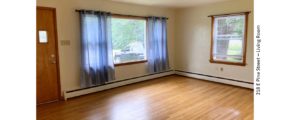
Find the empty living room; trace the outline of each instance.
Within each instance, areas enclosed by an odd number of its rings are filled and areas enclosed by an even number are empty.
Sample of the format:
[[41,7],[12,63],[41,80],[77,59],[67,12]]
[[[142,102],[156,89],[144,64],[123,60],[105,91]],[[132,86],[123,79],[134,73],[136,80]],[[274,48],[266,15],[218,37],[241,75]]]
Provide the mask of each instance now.
[[226,1],[212,0],[206,0],[179,2],[174,0],[164,1],[156,1],[114,0],[110,1],[100,0],[67,0],[57,1],[37,0],[37,7],[37,118],[41,120],[51,119],[60,120],[85,119],[120,120],[162,120],[166,119],[177,120],[202,119],[206,120],[217,119],[222,120],[245,119],[253,119],[253,61],[253,0],[230,0]]
[[[260,0],[37,0],[29,2],[6,2],[7,4],[16,5],[18,10],[10,13],[11,6],[3,10],[1,26],[8,26],[3,32],[12,32],[0,36],[17,39],[17,43],[13,40],[4,40],[9,43],[1,45],[1,54],[7,56],[2,58],[1,65],[4,71],[0,80],[8,83],[2,83],[3,98],[0,105],[3,109],[3,120],[9,119],[38,120],[255,120],[287,120],[290,100],[285,93],[289,89],[287,81],[287,71],[289,63],[281,61],[290,59],[285,53],[289,48],[281,35],[287,31],[278,27],[287,28],[289,18],[279,18],[288,7],[279,0],[272,2]],[[22,3],[28,9],[20,8]],[[279,35],[274,33],[279,31]]]

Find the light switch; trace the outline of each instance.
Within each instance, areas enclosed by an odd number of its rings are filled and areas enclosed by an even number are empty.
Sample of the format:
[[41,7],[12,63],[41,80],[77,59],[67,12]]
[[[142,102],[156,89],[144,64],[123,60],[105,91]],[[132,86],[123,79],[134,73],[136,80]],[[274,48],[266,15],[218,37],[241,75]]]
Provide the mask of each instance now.
[[64,46],[69,46],[70,44],[70,40],[61,40],[61,45]]

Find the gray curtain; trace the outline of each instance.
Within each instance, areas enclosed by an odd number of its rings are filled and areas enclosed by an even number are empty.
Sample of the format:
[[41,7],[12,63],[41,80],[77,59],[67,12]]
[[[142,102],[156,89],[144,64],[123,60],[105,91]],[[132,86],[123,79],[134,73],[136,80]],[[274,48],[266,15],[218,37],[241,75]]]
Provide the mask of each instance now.
[[79,10],[81,26],[81,87],[87,87],[105,84],[105,83],[114,79],[114,68],[112,51],[111,28],[111,14],[106,12]]
[[149,17],[148,20],[148,68],[150,73],[154,73],[161,72],[168,70],[169,70],[168,49],[167,51],[167,18],[161,17]]

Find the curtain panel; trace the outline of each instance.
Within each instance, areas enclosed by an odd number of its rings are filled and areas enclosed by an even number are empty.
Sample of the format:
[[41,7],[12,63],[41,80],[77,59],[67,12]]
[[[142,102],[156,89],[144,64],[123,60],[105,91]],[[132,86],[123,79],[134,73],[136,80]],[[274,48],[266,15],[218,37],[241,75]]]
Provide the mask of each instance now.
[[114,74],[114,68],[112,51],[111,28],[111,14],[106,12],[96,11],[89,11],[83,10],[79,12],[80,16],[81,32],[81,88],[105,84],[107,82],[115,79]]
[[149,17],[148,20],[148,37],[147,35],[148,41],[148,64],[148,68],[150,73],[154,73],[161,72],[168,70],[169,70],[169,66],[167,42],[167,18],[161,17]]

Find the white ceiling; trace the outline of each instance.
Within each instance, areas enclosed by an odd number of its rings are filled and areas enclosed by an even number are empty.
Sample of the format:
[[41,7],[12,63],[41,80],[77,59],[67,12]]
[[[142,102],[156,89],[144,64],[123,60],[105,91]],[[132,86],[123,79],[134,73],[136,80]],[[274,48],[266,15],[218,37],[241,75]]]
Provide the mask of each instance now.
[[196,6],[199,5],[212,3],[226,1],[230,1],[228,0],[111,0],[111,1],[127,3],[137,4],[144,5],[156,6],[167,7],[179,8],[184,7]]

